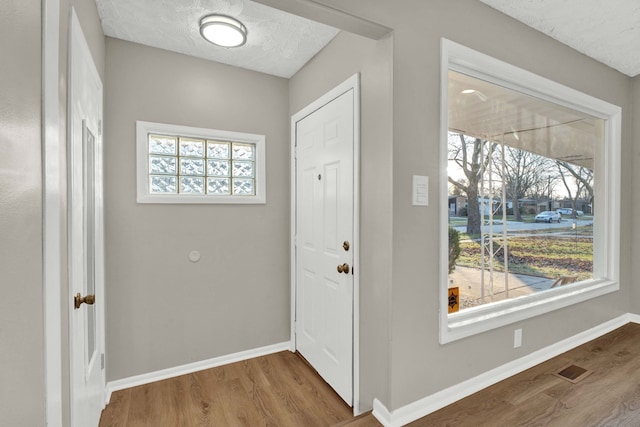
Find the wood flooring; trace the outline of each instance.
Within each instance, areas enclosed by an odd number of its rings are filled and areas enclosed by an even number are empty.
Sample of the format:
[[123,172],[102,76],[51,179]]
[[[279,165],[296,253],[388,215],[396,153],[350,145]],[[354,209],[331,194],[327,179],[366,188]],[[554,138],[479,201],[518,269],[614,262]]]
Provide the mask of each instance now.
[[352,411],[315,371],[309,367],[301,357],[288,351],[235,363],[174,378],[115,392],[101,417],[100,427],[114,427],[118,426],[179,427],[230,426],[264,427],[308,426],[312,427],[343,426],[345,421],[354,421]]
[[[132,426],[198,427],[202,426],[355,427],[378,427],[382,425],[369,413],[354,419],[351,411],[331,389],[297,354],[282,352],[116,392],[102,415],[100,427]],[[640,426],[640,324],[628,324],[612,332],[413,422],[409,427],[456,426],[486,426],[490,427],[543,426],[581,427],[586,426]],[[553,374],[571,364],[590,370],[591,374],[574,384]]]
[[[612,332],[474,394],[410,424],[409,427],[460,426],[545,426],[574,427],[609,426],[640,426],[640,325],[630,323]],[[576,384],[553,375],[571,363],[593,372]]]

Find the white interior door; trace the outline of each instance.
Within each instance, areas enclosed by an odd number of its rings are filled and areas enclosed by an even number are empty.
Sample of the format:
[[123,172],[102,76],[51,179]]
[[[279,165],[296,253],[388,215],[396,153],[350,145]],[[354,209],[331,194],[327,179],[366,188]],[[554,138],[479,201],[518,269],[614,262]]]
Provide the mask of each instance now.
[[101,134],[103,91],[101,82],[75,13],[72,9],[70,32],[68,159],[69,193],[69,249],[70,311],[70,340],[72,425],[79,427],[97,426],[101,412],[105,405],[104,342],[104,281],[102,175],[102,138]]
[[296,289],[295,336],[296,348],[349,405],[353,405],[354,325],[354,177],[355,170],[354,159],[354,106],[355,90],[350,88],[295,122],[296,199],[295,228],[295,277]]

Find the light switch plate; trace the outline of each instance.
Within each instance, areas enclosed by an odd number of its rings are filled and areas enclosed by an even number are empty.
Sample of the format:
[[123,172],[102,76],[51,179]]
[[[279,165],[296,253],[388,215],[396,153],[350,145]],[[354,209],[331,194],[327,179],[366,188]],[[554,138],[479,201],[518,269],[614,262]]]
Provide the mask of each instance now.
[[429,179],[428,176],[413,175],[412,196],[412,206],[428,206],[428,183]]

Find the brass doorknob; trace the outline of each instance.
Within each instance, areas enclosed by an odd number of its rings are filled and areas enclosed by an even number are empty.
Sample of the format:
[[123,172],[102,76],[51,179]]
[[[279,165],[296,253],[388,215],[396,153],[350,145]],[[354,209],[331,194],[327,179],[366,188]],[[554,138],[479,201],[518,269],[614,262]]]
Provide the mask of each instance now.
[[89,305],[93,305],[95,302],[95,295],[91,294],[87,295],[83,298],[80,293],[77,293],[75,297],[74,298],[74,305],[75,309],[79,309],[81,305],[81,304],[85,303]]
[[337,268],[338,273],[343,273],[348,274],[350,270],[349,264],[345,263],[341,265],[336,266],[338,267]]

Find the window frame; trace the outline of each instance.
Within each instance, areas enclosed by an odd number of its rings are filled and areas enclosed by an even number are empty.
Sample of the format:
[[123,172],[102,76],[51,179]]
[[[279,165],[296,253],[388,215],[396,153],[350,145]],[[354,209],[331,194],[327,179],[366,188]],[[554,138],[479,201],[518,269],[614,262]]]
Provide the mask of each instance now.
[[[619,290],[620,218],[620,189],[621,107],[609,103],[532,73],[443,38],[441,44],[440,165],[440,271],[439,278],[440,344],[447,343],[546,313]],[[530,295],[482,305],[451,314],[447,311],[448,283],[448,210],[447,159],[448,105],[448,70],[453,70],[539,98],[604,120],[604,145],[596,147],[595,170],[598,174],[598,179],[603,181],[595,195],[598,200],[594,214],[594,238],[600,242],[594,250],[594,279],[541,292]]]
[[[265,167],[266,163],[265,146],[266,139],[264,135],[194,127],[143,121],[136,121],[136,165],[137,187],[137,203],[182,204],[266,204],[266,178]],[[149,156],[148,139],[148,134],[157,134],[171,136],[223,141],[228,142],[255,144],[255,158],[254,162],[255,168],[255,195],[215,195],[209,194],[199,195],[179,193],[175,194],[158,194],[150,192]]]

